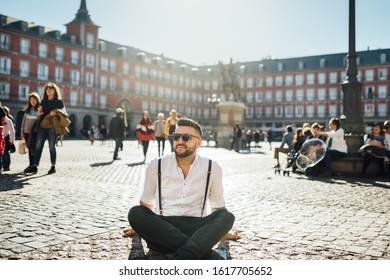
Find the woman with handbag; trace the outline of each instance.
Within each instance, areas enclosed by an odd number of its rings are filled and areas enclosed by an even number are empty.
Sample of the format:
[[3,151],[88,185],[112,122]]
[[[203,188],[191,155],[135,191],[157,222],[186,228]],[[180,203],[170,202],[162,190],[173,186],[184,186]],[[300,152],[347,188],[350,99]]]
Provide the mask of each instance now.
[[21,132],[20,139],[25,142],[28,149],[29,159],[29,165],[24,171],[24,173],[27,173],[28,169],[33,165],[33,161],[34,157],[36,140],[37,136],[35,129],[36,124],[38,117],[38,109],[40,105],[40,98],[37,92],[30,92],[28,102],[26,106],[23,110],[24,114],[21,125]]
[[144,110],[143,115],[143,117],[139,123],[138,124],[136,130],[136,134],[138,138],[141,142],[143,147],[143,152],[144,158],[143,162],[145,162],[150,140],[155,138],[155,130],[153,121],[151,120],[148,112]]

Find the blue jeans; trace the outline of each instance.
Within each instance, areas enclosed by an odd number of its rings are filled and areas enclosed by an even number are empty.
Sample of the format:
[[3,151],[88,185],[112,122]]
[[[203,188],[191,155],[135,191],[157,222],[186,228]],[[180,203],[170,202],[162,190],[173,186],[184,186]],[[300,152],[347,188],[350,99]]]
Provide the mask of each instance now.
[[46,139],[48,140],[49,144],[50,156],[51,164],[55,166],[56,160],[56,150],[55,146],[56,140],[56,135],[54,129],[55,128],[44,128],[40,127],[38,132],[36,145],[36,149],[34,155],[34,161],[33,166],[38,166],[39,164],[43,149]]

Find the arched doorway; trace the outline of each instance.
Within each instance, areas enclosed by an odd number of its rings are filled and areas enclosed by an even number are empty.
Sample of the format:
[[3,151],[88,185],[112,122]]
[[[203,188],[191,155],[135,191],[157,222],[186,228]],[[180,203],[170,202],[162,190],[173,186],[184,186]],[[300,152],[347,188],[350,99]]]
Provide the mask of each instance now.
[[69,130],[69,136],[73,138],[74,137],[76,136],[76,130],[77,124],[76,126],[77,120],[77,119],[76,115],[72,114],[69,117],[69,119],[71,122],[68,128]]
[[83,136],[88,138],[88,131],[90,130],[92,123],[92,117],[90,115],[86,115],[83,120],[83,126],[81,130],[81,133]]

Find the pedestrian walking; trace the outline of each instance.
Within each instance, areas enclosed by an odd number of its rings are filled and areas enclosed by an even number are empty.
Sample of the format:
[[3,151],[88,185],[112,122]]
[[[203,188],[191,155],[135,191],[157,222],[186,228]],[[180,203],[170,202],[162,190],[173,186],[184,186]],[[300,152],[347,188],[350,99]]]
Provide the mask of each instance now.
[[136,133],[138,138],[141,142],[143,147],[143,152],[144,158],[143,162],[145,162],[149,145],[150,140],[154,139],[155,137],[155,131],[154,124],[150,117],[149,113],[147,111],[143,111],[143,116],[141,120],[138,124],[136,129]]
[[157,141],[158,147],[158,153],[159,157],[162,156],[163,156],[165,147],[165,141],[166,139],[164,131],[165,129],[165,122],[164,115],[161,111],[157,116],[158,119],[156,120],[154,124],[155,130],[155,137]]
[[26,145],[28,149],[29,161],[29,166],[24,170],[25,174],[32,165],[33,167],[34,159],[34,155],[36,146],[37,138],[37,131],[38,111],[40,104],[40,98],[37,92],[30,92],[28,102],[26,106],[23,110],[24,114],[21,124],[20,137],[21,141],[25,141]]
[[124,111],[123,109],[118,107],[115,112],[116,112],[116,114],[110,121],[108,133],[108,137],[114,139],[115,145],[113,160],[121,160],[118,156],[119,149],[121,146],[124,138],[125,128],[126,128],[125,123],[123,116],[122,116]]
[[51,167],[47,174],[52,174],[56,172],[56,167],[55,167],[57,158],[56,147],[56,139],[58,135],[62,135],[66,133],[67,127],[70,123],[68,118],[63,100],[62,100],[59,87],[54,83],[48,82],[45,87],[41,105],[38,110],[39,122],[37,137],[36,149],[34,153],[33,164],[31,167],[26,170],[26,173],[37,173],[45,141],[48,139],[50,155]]
[[179,119],[177,115],[177,114],[176,110],[172,109],[170,112],[170,116],[169,117],[166,121],[165,126],[165,135],[168,140],[169,140],[171,147],[171,152],[175,151],[174,150],[173,142],[173,135],[176,128],[176,123]]

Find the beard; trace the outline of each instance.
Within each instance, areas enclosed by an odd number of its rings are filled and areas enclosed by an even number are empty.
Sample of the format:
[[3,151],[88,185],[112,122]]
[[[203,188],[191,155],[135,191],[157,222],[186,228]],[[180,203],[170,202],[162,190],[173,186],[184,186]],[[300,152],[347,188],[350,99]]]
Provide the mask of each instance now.
[[177,146],[176,146],[174,151],[177,157],[182,158],[188,157],[189,156],[193,154],[196,150],[196,146],[190,147],[184,145],[180,145],[182,147],[186,147],[186,150],[185,151],[180,153],[181,152],[178,152],[177,148],[179,145]]

